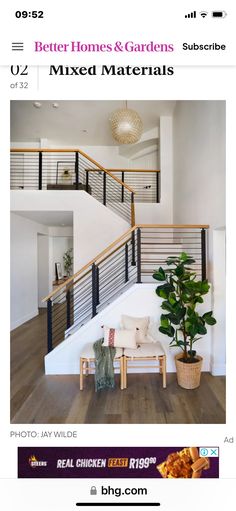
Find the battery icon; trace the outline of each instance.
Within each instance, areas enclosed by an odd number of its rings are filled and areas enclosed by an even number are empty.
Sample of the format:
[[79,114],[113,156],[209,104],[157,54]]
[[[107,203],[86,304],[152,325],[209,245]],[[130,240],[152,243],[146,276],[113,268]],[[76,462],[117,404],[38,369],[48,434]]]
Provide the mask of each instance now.
[[215,18],[222,18],[226,17],[227,13],[224,11],[212,11],[212,17]]

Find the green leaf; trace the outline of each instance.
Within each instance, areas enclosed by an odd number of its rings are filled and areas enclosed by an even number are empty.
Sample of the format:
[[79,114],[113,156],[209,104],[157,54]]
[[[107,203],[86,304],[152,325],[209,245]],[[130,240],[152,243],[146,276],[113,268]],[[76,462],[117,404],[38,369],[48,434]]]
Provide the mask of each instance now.
[[195,304],[198,303],[203,303],[204,301],[202,297],[200,296],[196,296],[193,300],[193,301]]
[[185,329],[188,334],[189,332],[189,331],[192,325],[190,321],[185,321]]
[[173,337],[174,333],[174,328],[170,326],[171,327],[167,328],[160,326],[159,329],[160,332],[170,337]]
[[212,311],[205,313],[202,317],[203,319],[207,324],[212,326],[212,325],[216,324],[216,319],[212,316],[213,312]]
[[177,277],[182,277],[184,273],[184,268],[182,264],[180,265],[178,265],[175,270],[175,272],[174,272]]
[[170,304],[169,301],[164,301],[161,306],[162,309],[165,310],[170,311],[168,312],[174,313],[174,309],[173,305]]
[[[192,272],[187,272],[189,273],[185,273],[182,278],[182,281],[189,280],[190,280],[190,279],[192,276],[194,280],[196,278],[196,274]],[[186,267],[185,270],[187,269]]]
[[195,262],[195,260],[185,252],[182,252],[180,255],[180,259],[183,263],[184,265],[189,264],[194,264]]
[[180,255],[180,260],[184,262],[188,259],[188,254],[186,252],[182,252]]
[[162,285],[157,287],[156,292],[159,297],[166,299],[168,298],[170,293],[174,291],[174,287],[168,283]]
[[192,339],[198,334],[196,333],[200,333],[198,329],[198,324],[194,323],[193,323],[189,326],[188,331],[188,336],[192,338]]
[[161,317],[161,326],[165,328],[168,328],[169,326],[169,322],[168,315],[166,315],[162,314]]
[[207,330],[205,326],[199,322],[197,326],[197,331],[194,335],[193,338],[197,333],[201,335],[205,335],[207,332]]
[[177,300],[176,301],[176,297],[175,293],[170,293],[169,297],[168,299],[170,304],[173,305],[175,304]]
[[167,265],[178,264],[180,263],[180,259],[178,257],[170,256],[169,256],[166,261],[166,263]]
[[197,282],[198,288],[198,290],[200,294],[204,294],[208,293],[208,292],[210,288],[210,286],[207,280],[203,281],[199,281]]
[[156,280],[161,281],[165,281],[166,279],[166,275],[162,267],[160,267],[159,270],[155,271],[153,275],[153,278]]
[[179,325],[179,317],[175,314],[171,314],[171,312],[168,316],[170,322],[175,325]]

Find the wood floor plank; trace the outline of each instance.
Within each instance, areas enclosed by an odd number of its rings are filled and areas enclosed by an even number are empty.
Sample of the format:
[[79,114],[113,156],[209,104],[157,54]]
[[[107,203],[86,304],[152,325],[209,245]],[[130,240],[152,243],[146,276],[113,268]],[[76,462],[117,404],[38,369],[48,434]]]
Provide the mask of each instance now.
[[79,391],[79,375],[45,376],[44,371],[44,356],[46,352],[46,315],[43,309],[39,315],[13,331],[11,335],[11,421],[15,424],[96,424],[159,424],[163,423],[170,424],[221,424],[225,423],[225,377],[215,377],[208,373],[202,373],[201,380],[201,385],[198,389],[186,390],[179,387],[174,373],[167,374],[167,388],[163,389],[161,375],[155,373],[133,374],[128,374],[128,388],[122,391],[119,387],[119,375],[116,375],[116,389],[99,392],[94,391],[94,377],[91,375],[84,379],[84,391]]

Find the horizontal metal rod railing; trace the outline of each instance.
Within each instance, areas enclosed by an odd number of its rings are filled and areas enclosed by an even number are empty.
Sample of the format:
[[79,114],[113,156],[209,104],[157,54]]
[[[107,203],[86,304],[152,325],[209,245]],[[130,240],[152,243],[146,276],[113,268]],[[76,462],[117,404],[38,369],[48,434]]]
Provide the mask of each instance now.
[[[77,148],[73,149],[60,149],[34,148],[10,148],[10,153],[64,153],[78,153],[98,168],[104,172],[108,174],[117,181],[120,185],[122,185],[130,192],[134,192],[134,190],[117,178],[113,176],[111,171],[105,168],[95,160],[88,155],[88,154]],[[87,169],[90,170],[92,169]]]
[[73,286],[74,280],[75,282],[85,274],[94,263],[98,264],[101,261],[105,258],[107,258],[114,249],[116,251],[119,246],[125,242],[125,241],[132,233],[136,229],[136,225],[126,231],[125,233],[113,242],[105,249],[98,254],[97,256],[92,259],[78,271],[75,273],[59,286],[58,286],[57,290],[52,292],[42,299],[43,303],[44,302],[51,298],[58,293],[57,292],[64,288],[70,284]]
[[160,170],[148,169],[109,169],[110,172],[115,176],[121,179],[125,183],[132,187],[135,192],[135,202],[152,203],[160,203]]
[[51,149],[11,148],[11,189],[16,190],[30,190],[34,189],[43,190],[81,190],[85,191],[91,195],[97,200],[109,208],[127,221],[132,225],[134,224],[134,197],[135,193],[131,187],[109,171],[103,167],[91,157],[79,149]]
[[76,273],[42,300],[47,301],[48,315],[48,351],[52,350],[58,343],[64,339],[65,332],[70,333],[84,324],[110,303],[129,286],[134,283],[153,282],[152,277],[154,271],[160,266],[165,267],[165,262],[168,256],[173,255],[177,256],[184,251],[190,254],[195,261],[191,266],[197,274],[199,279],[205,280],[207,271],[206,256],[206,232],[209,225],[187,225],[174,224],[158,225],[143,224],[135,226],[127,231]]

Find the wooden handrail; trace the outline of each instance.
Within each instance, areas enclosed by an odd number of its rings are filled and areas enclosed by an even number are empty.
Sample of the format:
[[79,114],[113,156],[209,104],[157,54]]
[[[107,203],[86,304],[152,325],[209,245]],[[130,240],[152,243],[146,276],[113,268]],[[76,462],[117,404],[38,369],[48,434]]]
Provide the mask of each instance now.
[[134,227],[135,225],[135,204],[133,201],[131,204],[131,227]]
[[[76,284],[80,279],[75,282],[74,283],[74,279],[81,276],[81,278],[85,276],[84,273],[87,270],[95,263],[99,261],[103,256],[107,256],[99,262],[101,262],[106,259],[108,255],[112,255],[109,252],[125,238],[138,228],[176,228],[191,229],[189,228],[198,229],[196,228],[203,229],[208,229],[210,225],[206,224],[189,224],[191,225],[185,224],[184,225],[178,224],[137,224],[132,227],[100,253],[77,272],[60,285],[58,286],[56,290],[52,292],[42,299],[42,302],[45,302],[51,298],[58,293],[61,289],[65,288],[70,288]],[[71,282],[73,284],[68,287]],[[121,246],[125,245],[123,243]],[[112,254],[116,251],[114,250]]]
[[152,173],[159,173],[160,171],[161,170],[147,169],[120,169],[108,168],[109,172],[135,172]]
[[14,153],[31,152],[35,153],[33,152],[40,153],[38,152],[49,153],[73,153],[77,152],[83,156],[87,159],[93,164],[97,166],[97,167],[108,175],[131,193],[135,193],[133,189],[125,183],[123,183],[120,179],[113,175],[110,171],[106,169],[102,166],[95,160],[92,158],[87,154],[81,150],[77,148],[75,149],[61,149],[33,148],[18,148],[20,149],[14,148],[10,148],[10,152]]
[[91,265],[95,263],[99,260],[105,255],[114,247],[130,234],[137,228],[134,226],[127,231],[121,236],[116,240],[113,242],[105,249],[101,252],[94,258],[91,260],[82,268],[72,276],[68,278],[65,282],[58,286],[56,290],[52,292],[42,299],[42,303],[46,301],[55,295],[62,289],[67,287],[69,283],[86,271]]
[[207,229],[209,228],[209,224],[203,225],[199,224],[138,224],[134,227],[139,228],[181,228],[185,229],[192,228]]

